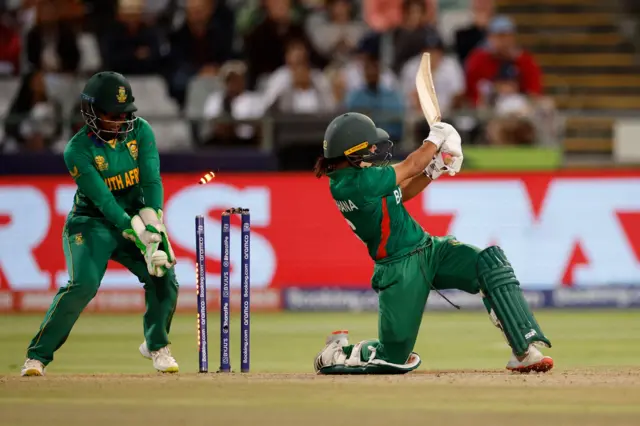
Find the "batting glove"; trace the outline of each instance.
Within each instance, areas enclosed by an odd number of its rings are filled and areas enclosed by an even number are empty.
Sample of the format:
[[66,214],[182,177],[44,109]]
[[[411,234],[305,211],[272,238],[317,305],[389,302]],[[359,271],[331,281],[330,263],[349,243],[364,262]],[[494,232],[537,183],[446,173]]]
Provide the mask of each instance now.
[[450,138],[452,134],[457,134],[457,132],[453,126],[447,123],[439,122],[431,126],[429,135],[427,137],[424,142],[428,141],[434,144],[438,147],[438,150],[440,150],[443,144]]
[[453,176],[460,171],[464,157],[454,157],[448,154],[440,152],[441,153],[436,154],[431,162],[424,171],[424,174],[432,180],[432,181],[438,179],[442,174],[447,173],[451,176]]

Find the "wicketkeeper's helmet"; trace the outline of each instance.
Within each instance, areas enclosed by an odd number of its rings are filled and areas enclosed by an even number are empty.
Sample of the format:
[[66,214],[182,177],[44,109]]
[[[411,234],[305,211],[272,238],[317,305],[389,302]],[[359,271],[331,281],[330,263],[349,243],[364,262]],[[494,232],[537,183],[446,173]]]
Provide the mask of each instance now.
[[[130,84],[124,76],[116,72],[106,71],[94,74],[87,82],[81,94],[81,113],[87,126],[94,132],[96,136],[105,142],[111,140],[122,141],[133,129],[136,118],[134,113],[138,109],[134,104],[134,98]],[[113,130],[113,123],[119,123],[118,131]],[[112,126],[105,126],[108,122]]]

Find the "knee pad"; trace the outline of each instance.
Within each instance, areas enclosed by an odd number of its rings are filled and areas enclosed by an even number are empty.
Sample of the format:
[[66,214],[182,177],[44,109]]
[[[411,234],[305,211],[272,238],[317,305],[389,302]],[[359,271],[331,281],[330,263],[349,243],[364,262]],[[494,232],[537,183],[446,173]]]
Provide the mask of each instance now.
[[503,250],[497,246],[492,246],[479,253],[477,264],[477,272],[481,290],[506,337],[509,344],[516,355],[523,355],[527,352],[529,345],[535,342],[539,342],[550,348],[551,342],[545,337],[540,328],[524,297],[514,271]]

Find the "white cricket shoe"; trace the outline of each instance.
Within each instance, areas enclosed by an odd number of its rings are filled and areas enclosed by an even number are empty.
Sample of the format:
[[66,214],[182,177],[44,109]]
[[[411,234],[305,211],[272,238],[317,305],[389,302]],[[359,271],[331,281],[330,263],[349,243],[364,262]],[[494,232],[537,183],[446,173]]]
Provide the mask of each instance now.
[[513,353],[506,367],[510,371],[521,373],[540,372],[546,372],[552,369],[554,365],[553,359],[551,357],[545,356],[534,345],[530,345],[526,356],[520,360]]
[[168,346],[163,347],[157,351],[149,351],[145,341],[140,345],[139,350],[142,356],[153,361],[153,365],[155,369],[161,372],[172,373],[177,373],[179,370],[179,366],[176,360],[172,356]]
[[322,351],[318,353],[314,361],[314,368],[317,374],[322,368],[339,364],[344,364],[347,357],[345,353],[343,352],[342,347],[348,345],[348,331],[344,330],[334,331],[327,337],[325,346]]
[[44,376],[45,366],[40,361],[33,359],[27,359],[24,364],[21,371],[21,376]]
[[139,347],[139,351],[141,355],[145,358],[150,359],[152,359],[151,354],[147,346],[146,341],[144,341]]

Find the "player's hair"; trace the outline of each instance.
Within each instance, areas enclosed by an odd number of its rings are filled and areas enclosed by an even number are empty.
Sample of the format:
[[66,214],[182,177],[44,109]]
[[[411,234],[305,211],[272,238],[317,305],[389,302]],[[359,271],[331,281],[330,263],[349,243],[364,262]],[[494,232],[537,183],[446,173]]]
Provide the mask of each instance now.
[[325,175],[337,169],[335,167],[346,162],[348,163],[346,156],[342,156],[334,158],[327,158],[320,156],[316,161],[315,165],[313,170],[317,178],[320,178]]

